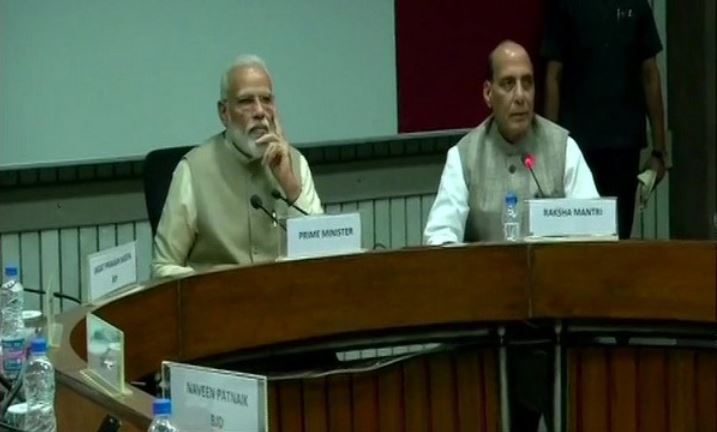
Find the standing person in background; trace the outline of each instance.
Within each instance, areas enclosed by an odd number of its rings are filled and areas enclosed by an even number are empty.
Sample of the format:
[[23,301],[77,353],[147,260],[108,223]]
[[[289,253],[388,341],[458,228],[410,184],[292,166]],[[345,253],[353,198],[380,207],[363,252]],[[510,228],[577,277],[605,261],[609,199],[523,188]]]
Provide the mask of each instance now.
[[594,177],[600,196],[617,196],[619,235],[621,239],[629,238],[632,228],[641,149],[647,146],[645,116],[649,118],[652,134],[652,150],[649,166],[657,174],[657,182],[662,179],[666,171],[665,125],[660,74],[655,57],[662,49],[652,12],[647,0],[553,0],[548,15],[542,53],[547,61],[546,81],[545,116],[566,128],[579,144]]

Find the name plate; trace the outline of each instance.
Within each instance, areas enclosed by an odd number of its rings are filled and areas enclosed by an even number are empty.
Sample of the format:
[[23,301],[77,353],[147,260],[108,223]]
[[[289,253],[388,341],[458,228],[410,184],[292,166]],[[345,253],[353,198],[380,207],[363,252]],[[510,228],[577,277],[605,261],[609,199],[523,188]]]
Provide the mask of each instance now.
[[595,199],[549,199],[527,200],[528,210],[528,235],[526,240],[543,238],[576,237],[587,239],[594,237],[598,239],[617,239],[616,198],[597,198]]
[[163,384],[165,389],[169,388],[169,394],[165,392],[164,396],[172,400],[172,423],[182,431],[225,431],[248,432],[268,432],[267,388],[266,377],[164,361],[162,365]]
[[86,315],[87,370],[83,371],[85,376],[109,393],[115,395],[127,393],[125,386],[125,378],[124,333],[119,329],[92,314]]
[[361,223],[359,213],[308,216],[286,219],[286,258],[295,258],[353,253],[361,251]]
[[137,282],[136,242],[133,241],[128,243],[101,251],[87,256],[89,273],[88,277],[89,293],[89,300],[93,301],[101,297],[109,294],[119,288]]

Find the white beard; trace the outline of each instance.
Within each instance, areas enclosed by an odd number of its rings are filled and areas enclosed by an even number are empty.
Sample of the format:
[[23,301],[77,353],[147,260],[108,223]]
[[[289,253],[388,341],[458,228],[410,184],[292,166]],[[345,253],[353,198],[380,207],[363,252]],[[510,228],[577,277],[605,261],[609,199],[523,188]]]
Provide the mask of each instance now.
[[235,144],[240,149],[247,154],[253,159],[258,159],[262,157],[266,146],[260,146],[256,144],[256,140],[238,127],[230,124],[226,130],[229,141]]

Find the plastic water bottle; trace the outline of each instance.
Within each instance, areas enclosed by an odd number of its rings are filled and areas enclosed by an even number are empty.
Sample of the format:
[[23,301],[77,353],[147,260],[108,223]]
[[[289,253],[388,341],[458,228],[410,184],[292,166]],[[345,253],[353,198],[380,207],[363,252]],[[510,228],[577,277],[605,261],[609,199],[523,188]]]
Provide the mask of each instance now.
[[520,240],[520,222],[518,208],[518,199],[514,192],[510,192],[506,195],[505,200],[503,214],[503,219],[504,239],[507,241],[516,242]]
[[9,266],[5,268],[5,280],[0,289],[0,344],[2,348],[2,365],[4,374],[11,380],[17,380],[25,359],[25,352],[26,332],[22,315],[24,299],[24,289],[18,278],[18,268],[13,266]]
[[148,432],[178,432],[177,428],[171,424],[170,418],[171,412],[171,401],[168,399],[156,399],[153,403],[153,420],[149,427]]
[[23,402],[22,403],[12,404],[8,409],[5,416],[6,423],[22,430],[25,430],[25,420],[27,413],[27,403]]
[[47,342],[43,337],[37,337],[31,343],[31,351],[30,356],[23,380],[26,400],[28,407],[25,422],[25,430],[32,432],[55,432],[57,427],[54,407],[55,391],[55,370],[47,355]]

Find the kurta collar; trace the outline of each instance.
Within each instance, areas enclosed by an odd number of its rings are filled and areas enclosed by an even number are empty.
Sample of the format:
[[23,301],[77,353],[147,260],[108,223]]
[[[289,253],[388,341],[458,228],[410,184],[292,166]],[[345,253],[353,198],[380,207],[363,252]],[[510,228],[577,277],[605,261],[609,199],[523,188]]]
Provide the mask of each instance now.
[[534,153],[535,118],[532,119],[531,125],[526,135],[518,142],[514,144],[509,142],[503,137],[495,123],[493,116],[491,116],[488,125],[488,135],[498,148],[508,156],[516,156],[526,154]]

